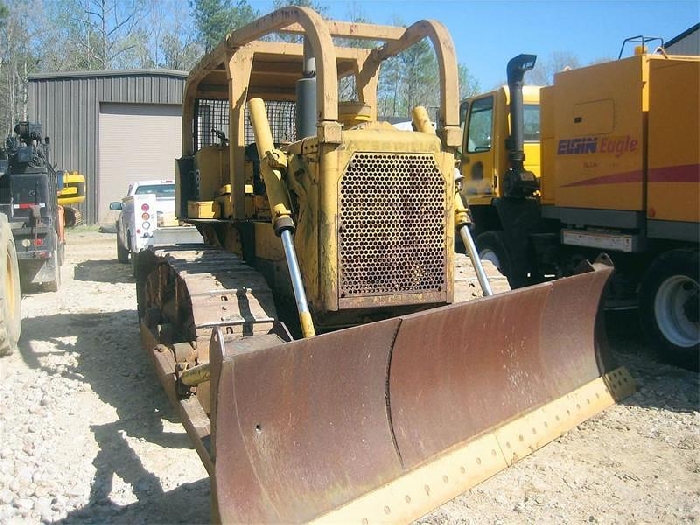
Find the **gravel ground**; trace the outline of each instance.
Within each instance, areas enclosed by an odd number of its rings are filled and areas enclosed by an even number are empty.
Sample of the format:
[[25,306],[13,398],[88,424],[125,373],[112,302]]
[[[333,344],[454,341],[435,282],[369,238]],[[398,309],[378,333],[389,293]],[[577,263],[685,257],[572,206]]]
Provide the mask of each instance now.
[[[58,292],[23,297],[23,333],[18,354],[0,360],[0,523],[199,523],[209,521],[209,480],[154,375],[152,367],[139,345],[134,285],[129,266],[116,263],[115,235],[77,229],[69,233],[62,287]],[[586,422],[544,448],[431,513],[422,523],[520,524],[527,523],[700,523],[700,411],[698,374],[650,361],[634,315],[617,313],[608,317],[612,345],[619,361],[628,367],[639,383],[639,391],[629,399]]]

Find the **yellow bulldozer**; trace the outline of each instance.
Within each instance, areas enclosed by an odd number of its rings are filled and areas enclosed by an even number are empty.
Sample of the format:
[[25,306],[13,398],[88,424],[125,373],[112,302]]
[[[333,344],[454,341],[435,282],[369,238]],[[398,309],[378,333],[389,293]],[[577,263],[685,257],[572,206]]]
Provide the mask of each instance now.
[[[169,246],[148,251],[136,280],[142,342],[171,401],[179,408],[184,425],[211,478],[212,520],[224,522],[404,522],[415,519],[530,453],[632,391],[633,379],[612,361],[599,328],[599,298],[612,269],[603,257],[571,277],[521,290],[493,293],[492,269],[481,266],[469,233],[469,215],[458,191],[454,157],[460,141],[457,61],[451,37],[440,22],[420,21],[407,28],[325,20],[312,9],[287,6],[231,33],[191,71],[185,86],[183,109],[183,154],[176,164],[176,208],[180,220],[196,225],[206,244]],[[377,86],[381,63],[426,38],[432,43],[440,68],[441,106],[434,131],[423,107],[413,111],[414,131],[401,131],[377,119]],[[473,257],[454,252],[456,231]],[[354,87],[348,100],[339,100],[339,85]]]

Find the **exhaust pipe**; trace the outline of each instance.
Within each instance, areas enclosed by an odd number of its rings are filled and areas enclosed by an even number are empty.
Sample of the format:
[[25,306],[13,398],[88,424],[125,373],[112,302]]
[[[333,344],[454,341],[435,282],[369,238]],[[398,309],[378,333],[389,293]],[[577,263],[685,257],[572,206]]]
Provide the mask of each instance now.
[[296,139],[298,140],[316,135],[316,73],[315,58],[312,53],[311,45],[305,36],[303,43],[303,65],[302,78],[297,80],[295,89],[296,95]]
[[510,166],[504,177],[504,194],[508,197],[524,197],[531,196],[538,188],[538,183],[533,173],[525,170],[524,165],[525,156],[524,149],[524,110],[523,95],[524,73],[534,68],[536,60],[536,55],[521,54],[510,60],[507,66],[507,76],[510,93],[510,106],[511,128],[510,151],[509,156]]

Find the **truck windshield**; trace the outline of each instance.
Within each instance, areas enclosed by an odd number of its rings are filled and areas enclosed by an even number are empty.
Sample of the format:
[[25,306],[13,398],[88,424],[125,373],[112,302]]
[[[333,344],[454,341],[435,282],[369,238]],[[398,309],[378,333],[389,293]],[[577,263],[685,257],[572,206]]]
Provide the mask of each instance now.
[[540,126],[540,113],[538,104],[525,104],[524,107],[523,123],[524,131],[524,138],[525,142],[539,142]]
[[139,186],[135,191],[135,195],[155,194],[157,199],[164,198],[175,198],[175,183],[169,184],[145,185]]
[[468,129],[468,145],[467,152],[472,153],[485,152],[491,150],[491,138],[493,115],[493,96],[488,96],[473,101],[469,118]]

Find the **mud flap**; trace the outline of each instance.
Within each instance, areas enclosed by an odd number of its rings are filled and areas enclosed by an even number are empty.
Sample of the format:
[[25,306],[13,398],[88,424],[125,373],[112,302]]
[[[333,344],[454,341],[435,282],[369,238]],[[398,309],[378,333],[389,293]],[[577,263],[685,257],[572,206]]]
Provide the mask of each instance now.
[[316,521],[369,523],[379,521],[405,522],[415,519],[530,453],[634,390],[633,382],[624,369],[614,369],[596,322],[602,290],[613,269],[599,265],[595,271],[525,289],[255,351],[212,351],[214,410],[212,422],[215,510],[222,522],[301,522]]

